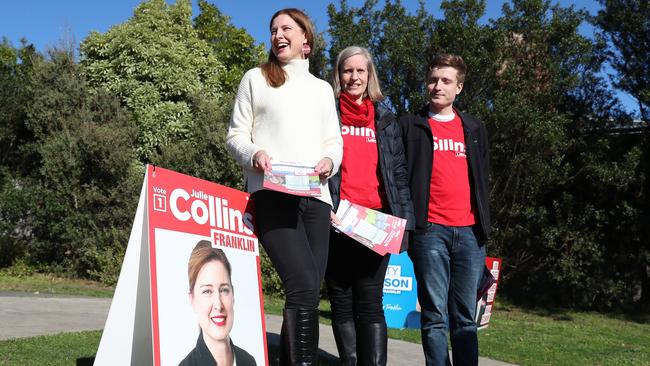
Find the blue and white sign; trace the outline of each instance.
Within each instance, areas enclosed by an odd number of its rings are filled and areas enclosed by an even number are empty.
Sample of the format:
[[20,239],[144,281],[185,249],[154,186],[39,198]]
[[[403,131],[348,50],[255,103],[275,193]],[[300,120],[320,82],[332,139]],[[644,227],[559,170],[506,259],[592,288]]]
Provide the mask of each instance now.
[[420,328],[420,314],[417,309],[417,286],[412,263],[406,252],[399,255],[391,255],[384,282],[383,295],[383,307],[388,328]]

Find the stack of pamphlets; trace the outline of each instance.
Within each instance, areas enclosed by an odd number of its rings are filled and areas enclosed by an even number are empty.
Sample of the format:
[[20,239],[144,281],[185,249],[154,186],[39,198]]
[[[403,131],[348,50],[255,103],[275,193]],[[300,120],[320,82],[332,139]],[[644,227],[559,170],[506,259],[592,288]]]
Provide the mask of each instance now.
[[340,224],[333,223],[333,226],[342,233],[352,238],[381,255],[388,253],[399,254],[407,220],[358,205],[345,200],[341,200],[336,215]]
[[294,162],[272,161],[272,172],[265,172],[263,186],[264,188],[294,195],[312,197],[316,197],[321,195],[321,190],[319,174],[314,171],[315,164],[298,163]]

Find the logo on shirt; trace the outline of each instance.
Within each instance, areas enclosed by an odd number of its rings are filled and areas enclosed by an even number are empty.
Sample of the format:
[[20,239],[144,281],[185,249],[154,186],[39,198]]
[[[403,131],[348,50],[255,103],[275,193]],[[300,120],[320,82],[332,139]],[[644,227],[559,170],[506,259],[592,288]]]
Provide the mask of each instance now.
[[365,127],[359,127],[344,125],[342,127],[341,134],[344,135],[363,137],[366,137],[366,142],[372,143],[376,143],[375,133],[372,129]]
[[434,136],[433,139],[434,140],[433,145],[434,151],[449,151],[454,152],[456,157],[461,157],[466,158],[465,149],[465,144],[462,142],[455,141],[452,139],[439,139]]

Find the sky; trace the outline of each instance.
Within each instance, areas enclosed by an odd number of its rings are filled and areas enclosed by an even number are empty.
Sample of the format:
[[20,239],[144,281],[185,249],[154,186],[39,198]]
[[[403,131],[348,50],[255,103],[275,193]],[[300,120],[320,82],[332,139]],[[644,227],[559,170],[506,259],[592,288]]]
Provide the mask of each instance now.
[[[77,46],[91,31],[106,32],[113,26],[128,20],[141,0],[4,0],[0,12],[0,38],[6,37],[15,47],[19,46],[21,37],[34,44],[39,51],[44,52],[49,48],[64,44],[62,40],[74,41]],[[301,1],[289,0],[208,0],[214,4],[226,15],[230,17],[233,24],[246,30],[260,43],[269,44],[269,32],[268,27],[269,17],[280,8],[296,7],[304,10],[311,16],[319,32],[326,30],[328,24],[327,7],[329,3],[339,4],[339,0],[305,0]],[[592,14],[596,14],[601,7],[597,0],[552,0],[553,3],[559,2],[562,6],[576,5],[577,8],[584,8]],[[488,0],[486,14],[482,20],[486,22],[490,19],[499,17],[504,0]],[[441,17],[440,0],[425,0],[425,8],[437,18]],[[636,110],[636,102],[629,94],[617,93],[627,110]],[[413,12],[418,7],[418,0],[402,0],[402,4]],[[590,37],[594,29],[585,23],[579,31],[586,36]],[[348,6],[357,7],[363,4],[364,0],[348,0]],[[197,0],[192,0],[195,16],[198,12]],[[168,4],[175,1],[167,0]]]

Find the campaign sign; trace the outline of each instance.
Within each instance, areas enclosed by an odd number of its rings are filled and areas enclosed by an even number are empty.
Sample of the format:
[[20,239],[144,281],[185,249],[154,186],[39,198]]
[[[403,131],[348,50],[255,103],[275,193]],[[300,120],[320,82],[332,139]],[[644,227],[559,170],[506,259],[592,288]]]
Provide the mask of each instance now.
[[[391,255],[384,282],[384,289],[383,308],[388,328],[420,328],[420,309],[417,297],[417,285],[411,260],[405,252],[399,255]],[[484,275],[480,282],[477,292],[476,325],[479,330],[488,326],[492,312],[501,266],[501,258],[486,257],[486,265]]]
[[133,226],[116,289],[95,360],[95,365],[178,365],[186,359],[201,357],[218,358],[224,355],[201,351],[229,347],[238,365],[268,365],[258,240],[254,235],[248,194],[223,186],[157,167],[148,166]]
[[383,294],[383,307],[386,320],[387,326],[391,328],[420,328],[419,313],[416,309],[417,307],[417,286],[412,263],[406,252],[398,255],[392,255],[389,262],[384,281]]

